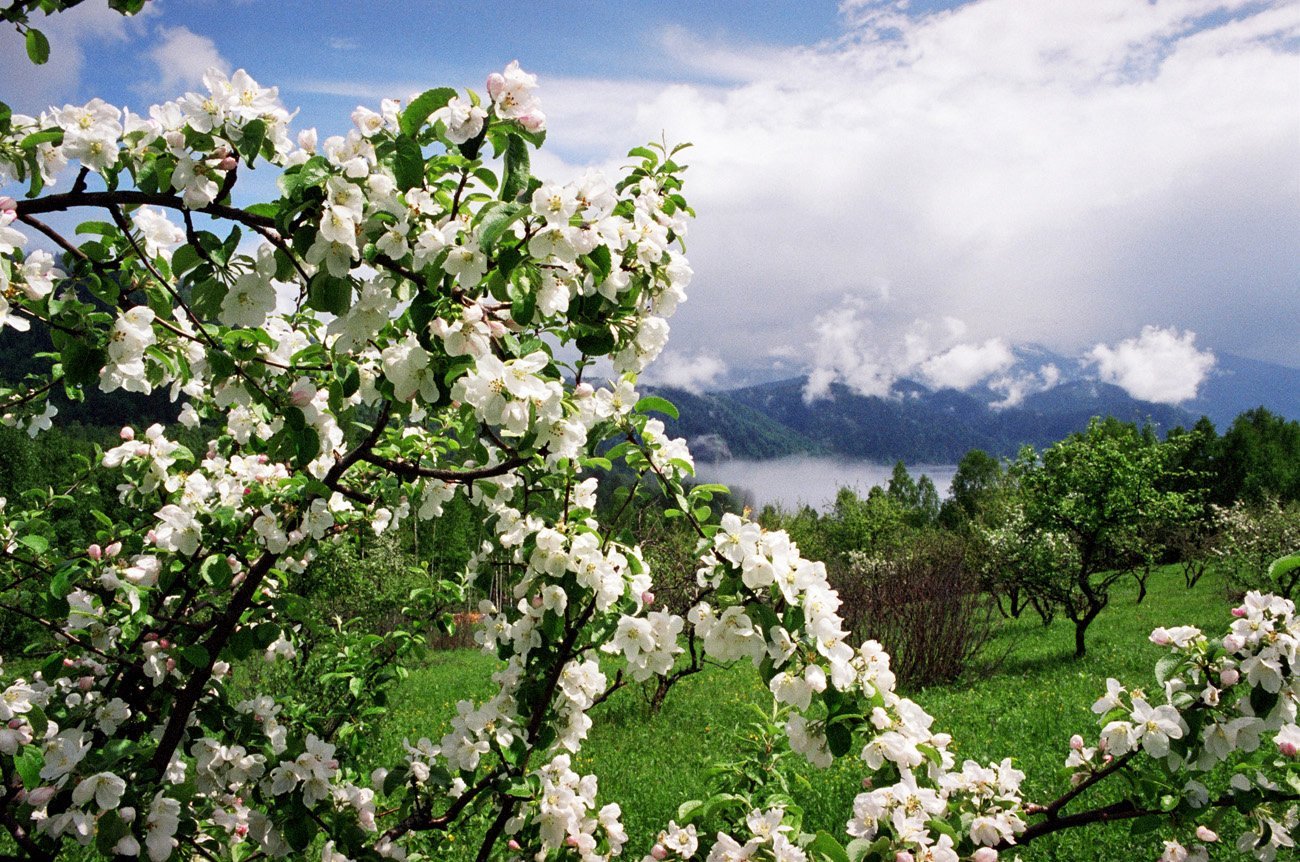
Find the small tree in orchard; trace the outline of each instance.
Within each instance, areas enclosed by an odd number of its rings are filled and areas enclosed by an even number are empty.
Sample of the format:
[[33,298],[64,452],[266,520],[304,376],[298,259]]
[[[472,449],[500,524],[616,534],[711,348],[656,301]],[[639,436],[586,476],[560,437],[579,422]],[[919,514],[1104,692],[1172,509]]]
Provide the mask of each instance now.
[[[353,112],[353,128],[335,138],[294,131],[276,93],[243,73],[207,75],[205,89],[134,115],[97,100],[26,116],[0,107],[0,177],[28,186],[28,199],[0,201],[0,330],[44,330],[52,341],[43,373],[0,387],[0,416],[37,433],[54,419],[50,391],[168,392],[202,443],[182,447],[172,429],[126,427],[97,465],[116,479],[118,504],[93,515],[94,542],[73,548],[57,541],[38,499],[0,502],[0,605],[48,631],[53,648],[39,665],[0,668],[0,821],[8,852],[31,858],[418,860],[470,843],[478,860],[607,860],[624,852],[623,812],[576,760],[610,681],[599,659],[609,655],[633,682],[671,676],[689,641],[714,663],[751,663],[772,691],[785,742],[817,767],[852,753],[871,785],[844,814],[846,839],[805,833],[796,801],[760,786],[709,835],[695,827],[717,800],[686,805],[647,848],[650,860],[993,860],[1044,835],[1082,824],[1141,818],[1178,830],[1166,858],[1204,851],[1217,812],[1234,806],[1247,816],[1235,846],[1269,860],[1296,832],[1300,620],[1291,602],[1251,593],[1222,640],[1182,627],[1152,635],[1170,650],[1154,690],[1113,684],[1093,708],[1103,720],[1097,744],[1061,741],[1073,781],[1052,803],[1027,803],[1014,761],[958,763],[953,742],[923,709],[897,692],[888,656],[875,641],[851,644],[823,566],[806,558],[787,534],[730,513],[714,520],[709,486],[689,488],[691,453],[647,414],[672,407],[637,395],[636,375],[662,348],[691,271],[679,248],[690,217],[674,148],[637,148],[621,174],[547,183],[530,175],[530,153],[546,135],[533,77],[514,64],[488,77],[485,94],[438,89]],[[480,646],[501,660],[490,697],[461,703],[448,725],[419,730],[388,766],[366,774],[330,737],[337,716],[285,711],[273,691],[253,686],[246,666],[292,657],[304,622],[304,570],[325,542],[354,543],[408,519],[435,520],[453,498],[471,508],[487,536],[463,575],[436,585],[448,594],[505,580],[501,603],[484,602]],[[601,480],[616,463],[636,477],[636,494],[664,494],[695,534],[696,577],[686,616],[662,608],[631,526],[640,495],[602,519],[594,507]],[[238,180],[253,168],[279,173],[275,200],[237,204]],[[386,676],[341,663],[328,672],[339,691],[385,685]],[[1116,776],[1119,801],[1084,808],[1079,794]],[[47,222],[47,213],[88,212],[77,240]],[[1230,785],[1194,777],[1224,762],[1237,773]]]
[[1159,527],[1184,519],[1190,510],[1187,495],[1162,488],[1161,481],[1170,451],[1132,425],[1111,419],[1093,420],[1086,430],[1050,447],[1040,457],[1028,450],[1015,465],[1021,494],[1025,529],[1066,537],[1072,547],[1068,562],[1040,582],[1041,593],[1060,608],[1075,625],[1075,657],[1086,655],[1086,630],[1108,603],[1113,585],[1159,555],[1160,549],[1151,543]]

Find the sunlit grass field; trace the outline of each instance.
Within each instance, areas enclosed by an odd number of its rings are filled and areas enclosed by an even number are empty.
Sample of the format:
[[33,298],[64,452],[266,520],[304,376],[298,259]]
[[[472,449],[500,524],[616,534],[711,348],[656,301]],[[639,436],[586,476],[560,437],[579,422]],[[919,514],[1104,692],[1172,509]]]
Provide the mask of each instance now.
[[[1028,775],[1024,791],[1027,800],[1048,802],[1066,789],[1062,766],[1072,732],[1095,738],[1098,728],[1089,707],[1104,689],[1107,676],[1135,685],[1155,685],[1153,667],[1163,651],[1146,640],[1153,627],[1193,623],[1214,636],[1227,627],[1229,603],[1221,581],[1210,574],[1188,591],[1176,566],[1152,574],[1146,601],[1135,605],[1136,585],[1116,587],[1110,605],[1088,631],[1088,657],[1073,660],[1073,627],[1062,618],[1047,628],[1030,610],[1018,620],[1002,622],[984,654],[984,666],[955,683],[907,693],[936,716],[936,729],[953,734],[957,759],[997,760],[1010,756]],[[673,817],[680,803],[704,794],[708,765],[736,751],[737,739],[751,717],[750,702],[768,708],[772,700],[754,670],[747,665],[690,677],[673,689],[660,714],[650,716],[645,692],[626,687],[593,711],[594,727],[574,768],[599,776],[601,802],[619,801],[631,839],[624,856],[638,860],[648,849],[656,832]],[[436,743],[460,699],[490,696],[494,660],[473,651],[442,652],[411,674],[391,700],[393,708],[370,749],[375,765],[399,759],[404,737],[432,736]],[[1087,827],[1043,839],[1021,850],[1022,860],[1156,860],[1164,844],[1158,834],[1131,835],[1127,824]],[[861,763],[849,758],[827,771],[804,769],[797,784],[808,830],[826,829],[840,835],[866,771]],[[1076,807],[1110,800],[1096,794],[1075,801]],[[469,856],[474,835],[456,836]],[[1222,846],[1219,858],[1236,858],[1235,850]]]

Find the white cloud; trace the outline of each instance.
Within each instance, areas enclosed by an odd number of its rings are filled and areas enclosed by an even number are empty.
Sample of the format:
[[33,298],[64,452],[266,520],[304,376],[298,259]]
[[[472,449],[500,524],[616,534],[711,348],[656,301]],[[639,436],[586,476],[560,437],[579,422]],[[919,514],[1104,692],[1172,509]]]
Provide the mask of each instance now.
[[148,51],[148,57],[157,65],[158,79],[140,87],[143,91],[172,98],[178,97],[184,92],[201,84],[203,75],[210,69],[216,68],[227,74],[231,71],[231,65],[220,53],[213,39],[194,33],[184,26],[160,26],[158,30],[158,43]]
[[0,56],[7,57],[4,78],[4,90],[0,97],[16,111],[35,115],[56,101],[66,103],[79,90],[85,58],[84,46],[92,42],[124,42],[144,27],[140,20],[157,13],[149,3],[135,18],[128,18],[109,8],[106,0],[90,0],[71,9],[49,16],[33,15],[32,24],[48,37],[51,49],[49,62],[38,67],[28,62],[22,38],[9,23],[0,27]]
[[1006,370],[1016,361],[1010,347],[1002,338],[992,338],[980,344],[960,344],[931,357],[921,364],[920,369],[924,382],[936,389],[948,388],[966,390],[992,375]]
[[[792,48],[736,46],[670,31],[662,45],[674,62],[707,84],[541,78],[543,104],[551,118],[550,146],[571,159],[615,164],[626,149],[645,140],[692,141],[685,192],[700,215],[689,240],[697,278],[691,307],[674,321],[674,342],[688,350],[712,348],[737,367],[776,342],[804,344],[827,326],[817,314],[846,294],[874,298],[886,284],[894,313],[875,322],[877,339],[899,340],[916,317],[954,316],[970,325],[970,341],[1040,342],[1071,354],[1131,332],[1132,321],[1166,315],[1176,294],[1180,320],[1222,349],[1262,356],[1294,355],[1287,336],[1267,324],[1279,315],[1300,316],[1293,226],[1300,222],[1300,159],[1295,158],[1300,131],[1300,4],[1220,0],[1042,2],[1038,0],[982,0],[930,15],[900,13],[896,4],[844,4],[844,37],[822,44]],[[884,379],[867,364],[846,361],[867,381]],[[1242,301],[1225,308],[1222,285],[1231,282]],[[720,333],[713,321],[726,318],[737,324]]]
[[999,410],[1019,406],[1029,395],[1047,391],[1055,387],[1061,378],[1060,369],[1053,363],[1041,365],[1036,372],[1018,371],[1012,370],[1006,374],[994,378],[988,382],[989,389],[1004,395],[1002,399],[989,404],[990,409]]
[[968,326],[960,319],[945,316],[936,323],[916,318],[899,335],[878,321],[888,321],[887,302],[878,302],[874,308],[859,298],[849,296],[839,305],[817,317],[814,324],[816,337],[812,344],[813,366],[804,389],[804,399],[810,401],[829,396],[831,383],[840,382],[859,395],[888,397],[896,380],[910,376],[934,389],[948,388],[966,390],[1009,369],[1016,361],[1010,345],[1003,338],[991,338],[981,342],[962,341]]
[[1216,363],[1213,352],[1196,350],[1194,331],[1180,332],[1174,328],[1161,328],[1149,325],[1144,327],[1138,337],[1124,340],[1113,347],[1098,343],[1087,355],[1086,360],[1097,365],[1100,380],[1119,386],[1134,398],[1158,403],[1175,404],[1195,398],[1199,387]]
[[697,394],[711,388],[715,388],[721,377],[727,372],[727,366],[718,356],[707,353],[689,355],[678,353],[664,353],[647,370],[643,377],[647,383],[681,389]]

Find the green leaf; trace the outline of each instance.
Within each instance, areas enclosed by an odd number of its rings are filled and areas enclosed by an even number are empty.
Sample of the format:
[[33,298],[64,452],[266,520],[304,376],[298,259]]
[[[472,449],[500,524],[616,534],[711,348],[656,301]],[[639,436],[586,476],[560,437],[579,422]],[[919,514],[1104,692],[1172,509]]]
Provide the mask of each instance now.
[[1162,657],[1156,664],[1155,671],[1157,682],[1163,687],[1167,681],[1171,678],[1177,668],[1182,662],[1181,656],[1174,654],[1170,654]]
[[1155,831],[1160,828],[1163,821],[1161,816],[1154,814],[1149,814],[1135,819],[1129,833],[1135,835],[1139,835]]
[[177,652],[180,658],[193,668],[204,668],[208,665],[210,656],[205,648],[197,643],[180,649]]
[[15,769],[21,777],[25,788],[31,789],[39,785],[41,781],[39,774],[43,766],[43,756],[39,747],[32,745],[23,747],[14,758],[14,765]]
[[200,574],[203,580],[214,588],[220,590],[226,590],[230,585],[233,578],[233,573],[227,557],[223,555],[215,554],[205,559],[200,570]]
[[516,322],[523,326],[531,324],[536,312],[536,300],[541,278],[540,273],[535,266],[527,265],[515,268],[511,273],[508,288],[508,294],[512,304],[511,315]]
[[247,164],[251,168],[265,140],[267,130],[265,122],[260,119],[255,119],[243,126],[243,136],[238,146],[239,151],[244,157]]
[[421,186],[424,182],[424,158],[420,145],[413,137],[406,135],[399,135],[396,139],[396,152],[394,164],[394,176],[400,189],[404,191]]
[[826,831],[819,831],[814,839],[806,848],[813,857],[823,859],[829,862],[851,862],[849,854],[836,838]]
[[322,269],[314,276],[309,284],[307,305],[314,309],[338,315],[344,314],[352,304],[352,285],[348,280],[335,278]]
[[645,396],[637,402],[634,409],[639,413],[659,412],[675,420],[679,419],[679,413],[675,405],[663,398],[655,396]]
[[1282,557],[1274,561],[1270,566],[1268,570],[1268,575],[1270,579],[1277,580],[1288,574],[1292,571],[1300,567],[1300,553]]
[[613,334],[605,329],[587,333],[576,339],[575,344],[582,353],[591,356],[598,356],[605,355],[613,351],[616,343]]
[[193,246],[186,244],[176,249],[172,257],[172,271],[177,277],[197,266],[201,261],[201,257]]
[[530,174],[530,160],[526,140],[516,135],[510,135],[505,154],[505,175],[502,182],[500,198],[507,201],[515,200],[528,186]]
[[63,139],[64,134],[62,129],[54,128],[56,129],[48,129],[33,133],[26,136],[19,142],[19,147],[23,149],[32,149],[44,143],[61,143]]
[[48,61],[50,53],[50,48],[48,40],[42,32],[34,28],[28,28],[25,39],[28,58],[36,65],[42,65]]
[[1270,693],[1261,687],[1256,687],[1250,691],[1249,701],[1256,717],[1263,719],[1267,719],[1280,699],[1277,692]]
[[852,731],[848,725],[842,722],[826,726],[826,735],[829,751],[835,757],[841,757],[848,753],[852,746]]
[[97,820],[95,841],[96,847],[103,856],[111,858],[115,856],[113,849],[120,840],[130,834],[130,829],[116,810],[110,810],[103,813]]
[[507,202],[493,207],[482,220],[479,229],[479,238],[480,248],[486,253],[491,253],[494,248],[509,226],[529,212],[528,208],[516,202]]
[[399,127],[402,134],[414,138],[432,113],[447,105],[457,94],[455,89],[443,87],[429,90],[414,98],[402,113],[399,119]]
[[684,825],[691,823],[704,806],[703,800],[690,800],[680,804],[677,810],[676,820]]
[[24,535],[17,540],[38,555],[43,554],[49,549],[49,542],[43,536],[33,534],[31,535]]

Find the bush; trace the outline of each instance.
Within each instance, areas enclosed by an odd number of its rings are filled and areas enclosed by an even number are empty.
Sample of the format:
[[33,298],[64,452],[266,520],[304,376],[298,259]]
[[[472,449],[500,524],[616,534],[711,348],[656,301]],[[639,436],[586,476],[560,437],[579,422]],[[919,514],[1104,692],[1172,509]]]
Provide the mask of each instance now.
[[977,574],[966,565],[964,544],[957,537],[929,533],[887,558],[851,551],[846,566],[832,569],[831,580],[844,604],[840,610],[854,638],[875,638],[892,655],[892,666],[901,683],[914,686],[955,679],[966,669],[992,635],[993,600],[981,590]]

